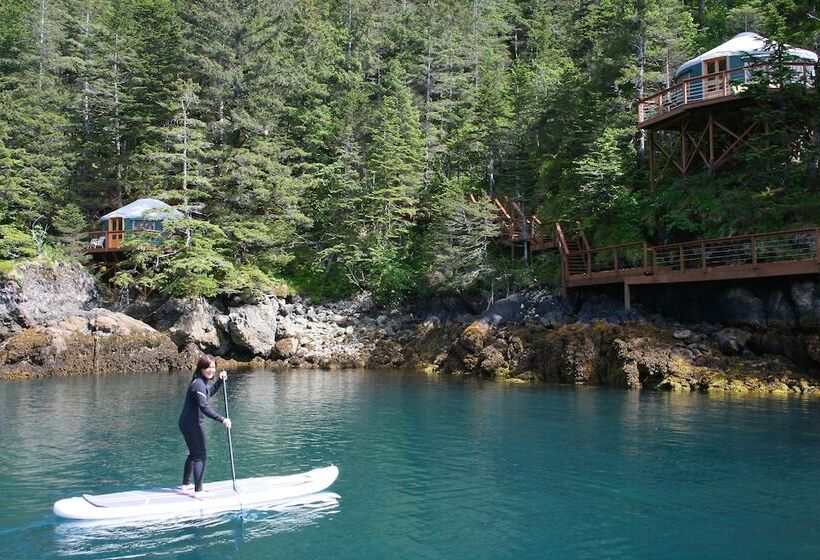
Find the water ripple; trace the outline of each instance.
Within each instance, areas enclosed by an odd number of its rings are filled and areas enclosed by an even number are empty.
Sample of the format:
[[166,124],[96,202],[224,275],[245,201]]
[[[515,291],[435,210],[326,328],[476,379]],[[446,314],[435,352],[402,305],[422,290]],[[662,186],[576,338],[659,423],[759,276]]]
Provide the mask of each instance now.
[[[820,496],[815,479],[820,456],[820,401],[617,391],[595,388],[518,386],[390,371],[299,372],[259,372],[232,374],[228,385],[237,475],[244,477],[294,473],[334,463],[340,466],[340,477],[331,489],[344,497],[343,502],[288,511],[246,512],[244,519],[226,516],[132,527],[91,527],[55,521],[49,510],[54,501],[72,495],[178,484],[186,450],[175,425],[188,374],[38,380],[0,385],[0,406],[5,411],[0,446],[0,558],[118,558],[153,556],[266,559],[274,553],[283,558],[611,558],[818,558],[820,548],[811,536],[820,517]],[[224,428],[207,420],[208,481],[231,478]],[[224,411],[221,395],[212,404]]]

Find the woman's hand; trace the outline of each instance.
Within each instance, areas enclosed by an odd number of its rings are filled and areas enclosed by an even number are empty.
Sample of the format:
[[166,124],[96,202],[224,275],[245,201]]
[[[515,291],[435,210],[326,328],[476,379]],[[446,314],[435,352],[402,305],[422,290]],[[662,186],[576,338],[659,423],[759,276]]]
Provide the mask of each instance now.
[[223,370],[219,372],[219,379],[223,380],[223,381],[227,380],[227,376],[228,376],[227,372],[224,370]]
[[230,418],[224,418],[222,422],[222,423],[227,429],[231,429],[232,425]]

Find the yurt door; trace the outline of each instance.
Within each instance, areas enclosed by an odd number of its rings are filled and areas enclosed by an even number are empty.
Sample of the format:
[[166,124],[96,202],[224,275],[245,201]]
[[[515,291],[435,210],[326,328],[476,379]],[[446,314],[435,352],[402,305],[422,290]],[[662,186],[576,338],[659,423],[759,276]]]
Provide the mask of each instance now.
[[728,57],[720,57],[703,61],[704,87],[704,98],[712,98],[727,95],[726,84],[728,84],[726,71],[728,67]]
[[113,217],[109,219],[108,240],[107,247],[110,249],[120,248],[122,244],[124,231],[124,218],[120,217]]

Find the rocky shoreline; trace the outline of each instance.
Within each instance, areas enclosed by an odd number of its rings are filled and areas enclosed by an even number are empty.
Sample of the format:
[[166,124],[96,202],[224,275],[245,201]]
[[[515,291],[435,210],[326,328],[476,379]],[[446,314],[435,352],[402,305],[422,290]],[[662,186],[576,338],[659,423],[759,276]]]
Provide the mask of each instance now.
[[[792,325],[762,326],[760,317],[742,310],[741,316],[753,320],[729,326],[712,323],[682,324],[646,310],[626,311],[613,299],[592,296],[576,306],[545,291],[514,294],[483,310],[466,301],[450,299],[399,309],[383,309],[364,296],[326,305],[312,305],[300,297],[281,298],[270,296],[253,301],[170,300],[103,307],[99,288],[80,266],[25,265],[15,279],[2,282],[0,292],[0,379],[69,375],[188,370],[201,351],[218,355],[221,367],[290,368],[409,368],[428,373],[480,376],[516,382],[566,383],[656,390],[757,392],[802,395],[820,395],[820,337],[812,322],[820,315],[820,298],[815,297],[813,282],[794,289],[789,309]],[[784,316],[782,294],[772,314],[779,320]],[[728,297],[739,298],[737,289]]]

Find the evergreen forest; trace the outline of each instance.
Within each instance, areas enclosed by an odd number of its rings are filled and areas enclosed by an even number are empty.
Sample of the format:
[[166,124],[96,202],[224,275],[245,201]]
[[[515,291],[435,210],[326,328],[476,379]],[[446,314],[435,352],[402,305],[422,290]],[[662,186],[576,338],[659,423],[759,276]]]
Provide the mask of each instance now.
[[[0,15],[0,260],[4,267],[32,258],[82,258],[83,233],[98,229],[99,216],[143,196],[161,199],[185,213],[158,236],[135,236],[129,258],[111,280],[119,289],[174,296],[215,296],[287,289],[322,297],[338,297],[367,289],[382,300],[477,291],[555,281],[555,257],[515,262],[492,245],[499,228],[490,196],[506,195],[543,221],[581,225],[594,245],[640,240],[673,241],[820,224],[818,173],[820,117],[817,96],[795,91],[758,107],[775,126],[725,171],[666,178],[650,192],[644,139],[637,128],[636,100],[669,86],[679,64],[745,30],[816,52],[820,38],[817,0],[1,0]],[[795,118],[815,132],[811,143],[781,136]]]

